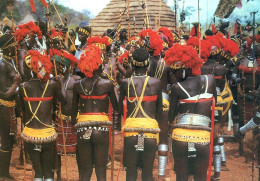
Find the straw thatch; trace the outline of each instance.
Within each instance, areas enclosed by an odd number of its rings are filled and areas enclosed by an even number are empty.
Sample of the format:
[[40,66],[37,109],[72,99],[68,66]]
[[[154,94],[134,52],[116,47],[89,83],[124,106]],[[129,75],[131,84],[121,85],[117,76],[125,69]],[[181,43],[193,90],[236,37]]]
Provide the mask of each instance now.
[[[7,26],[12,27],[12,22],[8,17],[7,19],[6,15],[0,23],[3,27],[4,26],[7,25]],[[16,26],[15,23],[14,26]]]
[[[127,6],[127,0],[111,0],[103,10],[91,21],[92,31],[92,35],[101,35],[105,30],[109,28],[111,29],[116,27],[119,21],[120,13],[124,11]],[[161,11],[160,8],[160,0],[147,0],[147,7],[149,22],[150,27],[154,29],[159,27],[159,13],[160,15],[160,26],[164,26],[174,30],[175,26],[175,14],[165,2],[161,0]],[[146,14],[145,9],[142,8],[142,2],[146,2],[139,0],[130,0],[129,8],[130,26],[130,31],[131,35],[134,35],[134,18],[135,16],[136,31],[137,33],[143,29],[144,23],[144,19],[146,19]],[[128,30],[127,11],[123,14],[121,20],[121,25],[124,25]]]
[[220,1],[216,10],[214,16],[216,16],[220,18],[228,18],[233,11],[237,6],[240,1],[241,0],[220,0]]
[[31,21],[36,22],[36,21],[33,17],[29,11],[28,11],[26,15],[23,20],[22,19],[19,23],[20,25],[23,24],[27,23]]

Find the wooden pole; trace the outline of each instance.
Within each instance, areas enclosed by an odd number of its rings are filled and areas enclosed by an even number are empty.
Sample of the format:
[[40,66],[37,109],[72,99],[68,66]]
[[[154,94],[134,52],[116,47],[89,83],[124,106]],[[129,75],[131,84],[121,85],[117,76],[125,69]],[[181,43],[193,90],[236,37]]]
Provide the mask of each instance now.
[[[63,141],[63,145],[65,160],[65,164],[66,176],[66,180],[69,181],[68,173],[67,164],[67,156],[65,142],[65,138],[64,129],[63,120],[61,118],[61,104],[62,103],[58,102],[59,110],[59,116],[61,123],[62,133]],[[53,61],[54,67],[55,75],[57,78],[57,71],[55,59],[53,57]]]
[[[16,44],[15,47],[15,61],[16,71],[19,75],[18,62],[18,49]],[[9,9],[12,23],[12,27],[13,33],[15,33],[16,29],[15,31],[15,27],[13,17],[12,10],[12,6],[13,5],[9,4]],[[14,35],[14,40],[16,43],[16,36]]]
[[148,4],[147,6],[147,0],[145,0],[145,6],[146,14],[147,28],[151,27],[149,25],[148,9],[147,8]]
[[130,17],[129,12],[130,14],[129,10],[130,12],[130,0],[128,0],[127,3],[128,3],[127,6],[127,10],[128,24],[128,40],[130,37]]
[[162,4],[162,0],[159,0],[159,7],[160,5],[159,12],[159,16],[158,29],[160,27],[160,23],[161,13]]
[[178,18],[177,5],[177,0],[174,0],[175,14],[175,18],[176,28],[177,30],[179,26],[178,25]]
[[200,33],[201,35],[200,30],[200,9],[199,11],[200,4],[200,0],[198,0],[198,24],[199,22],[198,27],[198,32],[197,32],[199,35],[199,58],[201,54],[201,38]]
[[[53,1],[54,0],[51,0],[54,8],[59,18],[62,25],[65,26],[61,17]],[[68,35],[68,36],[75,50],[77,50],[77,49],[69,34]]]
[[[21,147],[22,151],[23,161],[24,166],[24,170],[23,174],[24,174],[23,180],[26,181],[27,180],[26,177],[26,160],[24,148],[24,142],[22,138],[21,140],[21,145],[22,149]],[[22,122],[21,120],[22,128],[21,132],[22,132],[24,127],[22,123]]]

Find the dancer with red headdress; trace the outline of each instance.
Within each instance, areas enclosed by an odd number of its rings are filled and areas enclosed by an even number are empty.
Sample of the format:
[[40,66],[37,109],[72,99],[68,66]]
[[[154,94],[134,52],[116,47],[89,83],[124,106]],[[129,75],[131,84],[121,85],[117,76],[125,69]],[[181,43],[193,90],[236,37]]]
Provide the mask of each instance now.
[[[62,91],[66,98],[67,103],[61,106],[61,114],[58,109],[55,113],[56,115],[56,129],[58,136],[56,142],[56,146],[58,157],[57,180],[61,180],[61,155],[65,155],[64,145],[65,143],[66,151],[66,155],[75,155],[76,153],[77,135],[75,130],[73,129],[71,119],[72,104],[73,92],[73,86],[75,82],[82,78],[76,75],[73,75],[73,70],[78,61],[76,57],[64,50],[64,44],[63,34],[60,29],[59,32],[54,29],[51,29],[50,41],[50,45],[51,49],[49,50],[49,54],[51,57],[52,62],[56,65],[55,70],[55,75],[57,74],[60,81],[64,85]],[[62,130],[64,127],[64,143],[63,141]],[[61,122],[61,121],[63,121],[63,128]]]
[[[153,166],[158,143],[163,143],[159,137],[159,131],[167,132],[167,128],[161,126],[167,124],[167,120],[161,119],[162,107],[162,96],[160,80],[146,75],[147,69],[149,65],[149,53],[143,48],[137,48],[132,55],[133,59],[131,63],[133,68],[133,74],[131,78],[123,79],[120,88],[119,111],[119,115],[123,116],[124,121],[122,129],[124,137],[124,165],[127,169],[126,174],[126,180],[133,181],[137,180],[137,171],[138,167],[142,168],[142,180],[153,180]],[[160,145],[161,151],[168,152],[168,144]],[[167,133],[166,138],[167,140]]]
[[49,79],[52,69],[52,64],[49,57],[47,55],[43,55],[39,52],[35,50],[29,50],[25,58],[24,63],[24,74],[27,78],[31,77],[28,81],[24,82],[19,88],[19,93],[21,105],[21,108],[23,112],[23,120],[24,128],[21,134],[21,136],[25,143],[25,146],[28,150],[31,161],[35,172],[34,179],[38,181],[45,180],[52,181],[54,178],[54,174],[53,172],[54,168],[55,148],[55,141],[57,137],[57,134],[55,130],[53,118],[53,108],[55,104],[54,100],[58,100],[65,104],[65,100],[63,96],[60,89],[59,84],[54,81]]
[[40,29],[34,22],[31,21],[25,24],[19,25],[18,24],[18,28],[15,32],[16,40],[19,48],[18,51],[18,65],[19,73],[20,73],[23,80],[27,80],[31,78],[24,75],[24,70],[23,63],[25,55],[29,52],[27,51],[33,49],[36,50],[37,50],[41,52],[43,51],[43,49],[38,41],[38,40],[42,38],[42,33]]
[[200,75],[201,73],[200,69],[204,61],[198,57],[197,51],[190,46],[176,44],[166,52],[165,61],[176,72],[180,70],[181,74],[175,74],[178,82],[172,86],[170,102],[169,119],[173,129],[172,133],[173,145],[174,169],[176,173],[176,181],[188,180],[188,175],[193,174],[195,180],[206,181],[207,179],[207,170],[211,171],[211,155],[213,144],[213,137],[214,115],[214,110],[216,94],[216,90],[214,77],[211,75]]
[[79,70],[87,77],[75,83],[73,89],[72,115],[72,122],[77,129],[77,143],[80,160],[79,180],[81,181],[90,180],[94,166],[98,181],[106,181],[106,167],[108,159],[109,137],[109,127],[114,124],[109,120],[108,115],[109,102],[111,102],[114,110],[117,110],[117,106],[116,95],[115,97],[113,82],[107,79],[101,78],[103,59],[102,52],[99,47],[106,47],[106,44],[100,42],[87,46],[84,50],[80,58],[78,65]]

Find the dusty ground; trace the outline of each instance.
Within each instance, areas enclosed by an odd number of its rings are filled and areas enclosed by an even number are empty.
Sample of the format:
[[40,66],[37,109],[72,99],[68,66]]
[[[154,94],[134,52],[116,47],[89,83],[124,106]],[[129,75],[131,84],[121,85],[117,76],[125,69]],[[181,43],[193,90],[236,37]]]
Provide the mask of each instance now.
[[[227,164],[230,171],[221,172],[221,176],[223,181],[252,181],[251,163],[245,163],[245,158],[241,157],[237,158],[234,158],[233,155],[238,149],[238,144],[234,142],[226,142],[225,144],[226,152]],[[115,138],[115,162],[114,179],[112,180],[116,180],[119,172],[119,181],[125,181],[125,171],[120,170],[120,163],[122,152],[122,134],[118,134]],[[13,152],[11,163],[10,173],[19,181],[24,179],[24,171],[16,168],[18,161],[20,146],[16,145]],[[75,157],[68,156],[68,176],[70,181],[76,181],[78,177],[77,167]],[[173,159],[169,159],[166,172],[167,176],[165,180],[170,181],[175,181],[175,174],[173,171]],[[158,160],[156,159],[154,167],[154,177],[156,181],[159,173],[157,171],[158,167]],[[66,177],[64,163],[64,155],[62,158],[62,177],[64,181]],[[25,180],[32,180],[33,176],[32,171],[26,171]],[[110,166],[108,166],[107,173],[107,180],[110,181],[111,179],[111,171]],[[254,174],[254,181],[256,181],[258,177],[258,171],[259,170],[255,169]],[[94,173],[92,180],[95,181],[96,179]],[[140,171],[138,180],[140,180]],[[231,132],[227,134],[232,134]],[[19,142],[19,137],[18,140]]]

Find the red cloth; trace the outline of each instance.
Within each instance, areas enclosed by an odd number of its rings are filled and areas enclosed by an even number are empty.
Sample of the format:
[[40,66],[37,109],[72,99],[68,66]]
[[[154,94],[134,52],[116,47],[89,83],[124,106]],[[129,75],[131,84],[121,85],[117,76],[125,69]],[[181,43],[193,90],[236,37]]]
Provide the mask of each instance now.
[[54,99],[53,98],[53,96],[49,97],[25,97],[23,98],[25,102],[26,101],[46,101]]
[[109,95],[105,94],[104,95],[96,96],[91,96],[81,95],[79,96],[83,99],[103,99],[107,97]]
[[[67,121],[63,120],[64,134],[65,138],[66,154],[75,154],[76,152],[77,137],[77,133],[73,128],[71,121]],[[57,153],[61,155],[65,154],[64,153],[63,138],[62,133],[62,129],[60,120],[56,119],[56,131],[58,135],[56,142]]]

